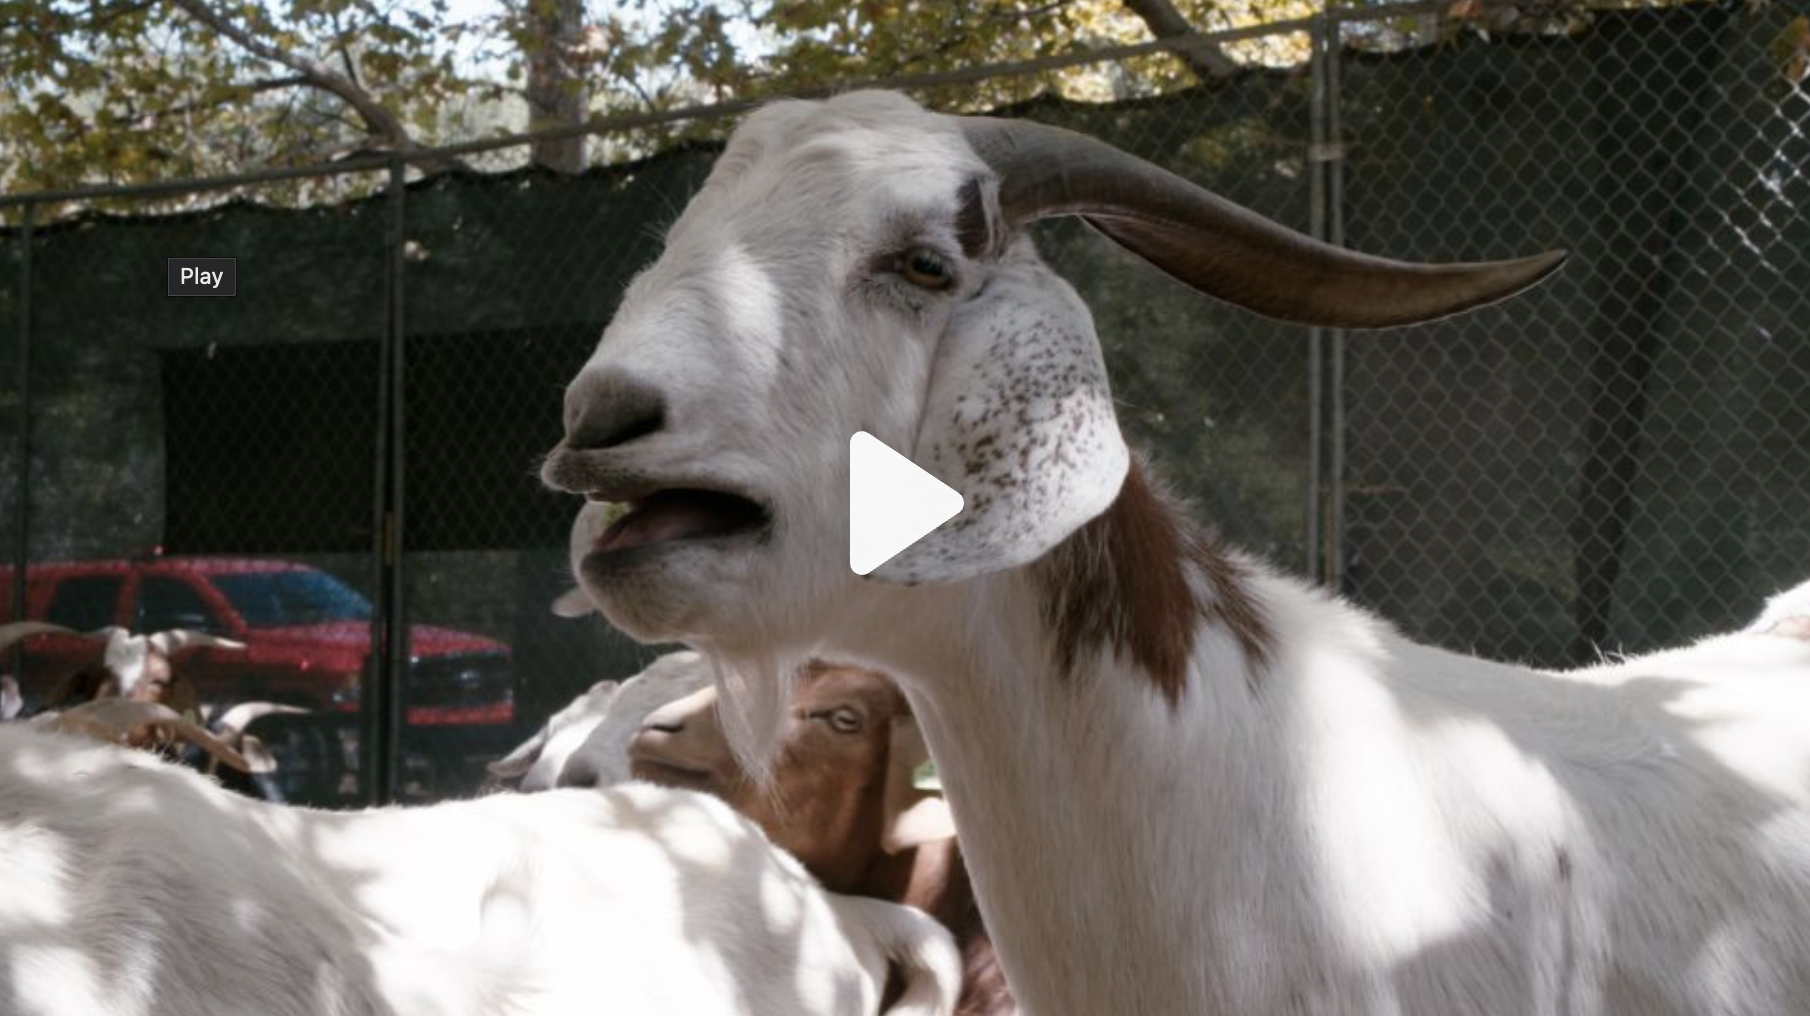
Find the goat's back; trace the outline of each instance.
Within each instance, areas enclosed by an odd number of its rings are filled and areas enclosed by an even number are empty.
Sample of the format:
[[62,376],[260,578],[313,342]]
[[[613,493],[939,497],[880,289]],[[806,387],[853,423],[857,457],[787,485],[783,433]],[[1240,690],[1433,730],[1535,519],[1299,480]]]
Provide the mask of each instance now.
[[322,884],[308,865],[285,863],[312,845],[280,843],[260,819],[269,806],[228,794],[201,776],[142,753],[7,724],[0,729],[0,994],[30,1016],[128,1016],[156,1013],[208,1016],[250,1013],[355,1015],[388,1013],[368,954],[376,934],[349,909],[333,884]]
[[892,959],[952,999],[959,976],[953,947],[935,923],[900,909],[884,922],[861,921],[723,804],[702,795],[645,786],[494,797],[432,806],[340,813],[276,806],[232,795],[203,777],[147,755],[8,725],[0,733],[0,999],[14,999],[22,1016],[240,1016],[480,1016],[606,1012],[875,1013]]

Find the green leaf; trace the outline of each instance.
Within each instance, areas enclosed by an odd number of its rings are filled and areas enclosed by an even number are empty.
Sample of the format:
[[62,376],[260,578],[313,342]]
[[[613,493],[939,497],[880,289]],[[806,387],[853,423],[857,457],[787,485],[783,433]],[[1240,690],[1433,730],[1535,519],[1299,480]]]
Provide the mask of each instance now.
[[926,761],[915,769],[912,776],[912,785],[914,789],[930,791],[941,793],[943,788],[933,762]]

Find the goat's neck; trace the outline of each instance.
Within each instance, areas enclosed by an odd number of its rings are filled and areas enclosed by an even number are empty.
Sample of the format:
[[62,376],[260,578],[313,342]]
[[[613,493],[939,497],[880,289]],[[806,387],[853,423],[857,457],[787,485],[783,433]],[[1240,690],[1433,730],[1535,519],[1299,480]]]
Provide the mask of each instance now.
[[[1803,729],[1784,725],[1801,710],[1754,722],[1755,702],[1793,701],[1801,662],[1768,672],[1752,645],[1719,662],[1703,649],[1567,678],[1417,646],[1363,612],[1216,550],[1159,503],[1139,503],[1135,476],[1114,508],[1037,564],[956,587],[893,590],[886,610],[849,632],[847,648],[899,676],[940,769],[990,935],[1025,1010],[1040,1016],[1351,1013],[1698,1012],[1717,1008],[1667,978],[1699,961],[1702,939],[1646,934],[1649,929],[1697,927],[1702,914],[1768,912],[1790,928],[1805,897],[1800,838],[1725,850],[1729,829],[1773,827],[1782,800],[1804,809],[1802,784],[1775,781],[1803,771]],[[1781,998],[1810,998],[1799,962],[1772,966]],[[1530,970],[1592,970],[1591,979],[1530,983]],[[1725,723],[1761,734],[1762,754],[1724,738]],[[1795,1000],[1777,1011],[1810,1012]]]
[[[1210,828],[1233,822],[1249,830],[1273,794],[1260,780],[1222,778],[1262,762],[1251,754],[1265,739],[1257,700],[1267,675],[1271,645],[1261,586],[1271,583],[1197,533],[1134,473],[1116,506],[1038,564],[954,589],[901,591],[918,602],[889,614],[927,619],[929,629],[873,626],[868,655],[900,676],[942,772],[987,922],[1022,1000],[1036,1013],[1162,1012],[1213,1000],[1197,974],[1215,929],[1201,925],[1181,940],[1171,930],[1196,918],[1199,886],[1240,878],[1238,852],[1215,841]],[[1196,883],[1178,892],[1162,883],[1185,870]]]

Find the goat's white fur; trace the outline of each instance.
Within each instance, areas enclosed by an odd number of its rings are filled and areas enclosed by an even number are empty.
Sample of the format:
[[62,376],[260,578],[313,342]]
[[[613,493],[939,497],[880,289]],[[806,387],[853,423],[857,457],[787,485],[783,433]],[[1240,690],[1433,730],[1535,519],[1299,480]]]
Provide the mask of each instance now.
[[947,1013],[959,981],[958,961],[944,931],[908,908],[826,893],[755,828],[712,797],[644,785],[492,797],[426,807],[339,813],[271,805],[230,794],[199,775],[146,755],[12,725],[0,727],[0,1006],[24,1016],[243,1016],[485,1016],[617,1013],[859,1013],[876,1011],[891,958],[904,966],[911,986],[896,1013]]
[[[926,734],[960,827],[985,919],[1025,1010],[1041,1015],[1342,1014],[1656,1016],[1810,1013],[1810,644],[1746,637],[1563,677],[1415,645],[1369,614],[1246,562],[1243,591],[1274,633],[1271,658],[1260,666],[1227,628],[1201,623],[1175,705],[1127,658],[1095,650],[1065,679],[1030,570],[1013,566],[1057,545],[1080,523],[1055,510],[1116,493],[1122,452],[1115,428],[1100,426],[1096,342],[1084,308],[1021,237],[997,261],[966,257],[951,240],[959,187],[990,173],[953,124],[896,96],[860,92],[819,104],[776,103],[747,118],[566,395],[569,424],[623,376],[660,391],[664,425],[618,447],[550,456],[548,479],[572,490],[703,486],[749,494],[771,508],[771,533],[647,548],[580,579],[607,617],[638,638],[686,640],[782,696],[791,666],[813,654],[896,673]],[[966,443],[971,399],[1060,436],[1067,412],[1086,440],[1049,457],[1005,518],[977,516],[968,533],[1018,524],[1017,541],[966,538],[902,562],[904,576],[946,582],[909,588],[856,579],[846,570],[846,439],[858,429],[905,450],[975,502],[969,456],[933,454]],[[939,296],[914,290],[886,267],[911,244],[931,246],[954,267],[955,285]],[[1067,381],[1039,389],[1038,359],[1065,365]]]

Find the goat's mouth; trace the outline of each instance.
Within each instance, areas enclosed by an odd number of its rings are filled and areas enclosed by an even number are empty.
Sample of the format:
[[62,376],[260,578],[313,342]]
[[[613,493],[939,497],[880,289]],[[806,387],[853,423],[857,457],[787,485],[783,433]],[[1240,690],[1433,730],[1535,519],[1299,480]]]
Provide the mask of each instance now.
[[710,772],[686,767],[648,757],[631,754],[630,772],[633,777],[640,780],[661,785],[708,792],[713,790],[716,782]]
[[596,490],[587,492],[587,500],[623,503],[625,511],[598,536],[590,549],[592,558],[603,558],[631,550],[679,542],[759,535],[768,528],[772,517],[766,508],[750,498],[726,491],[691,488],[669,488],[636,491]]

